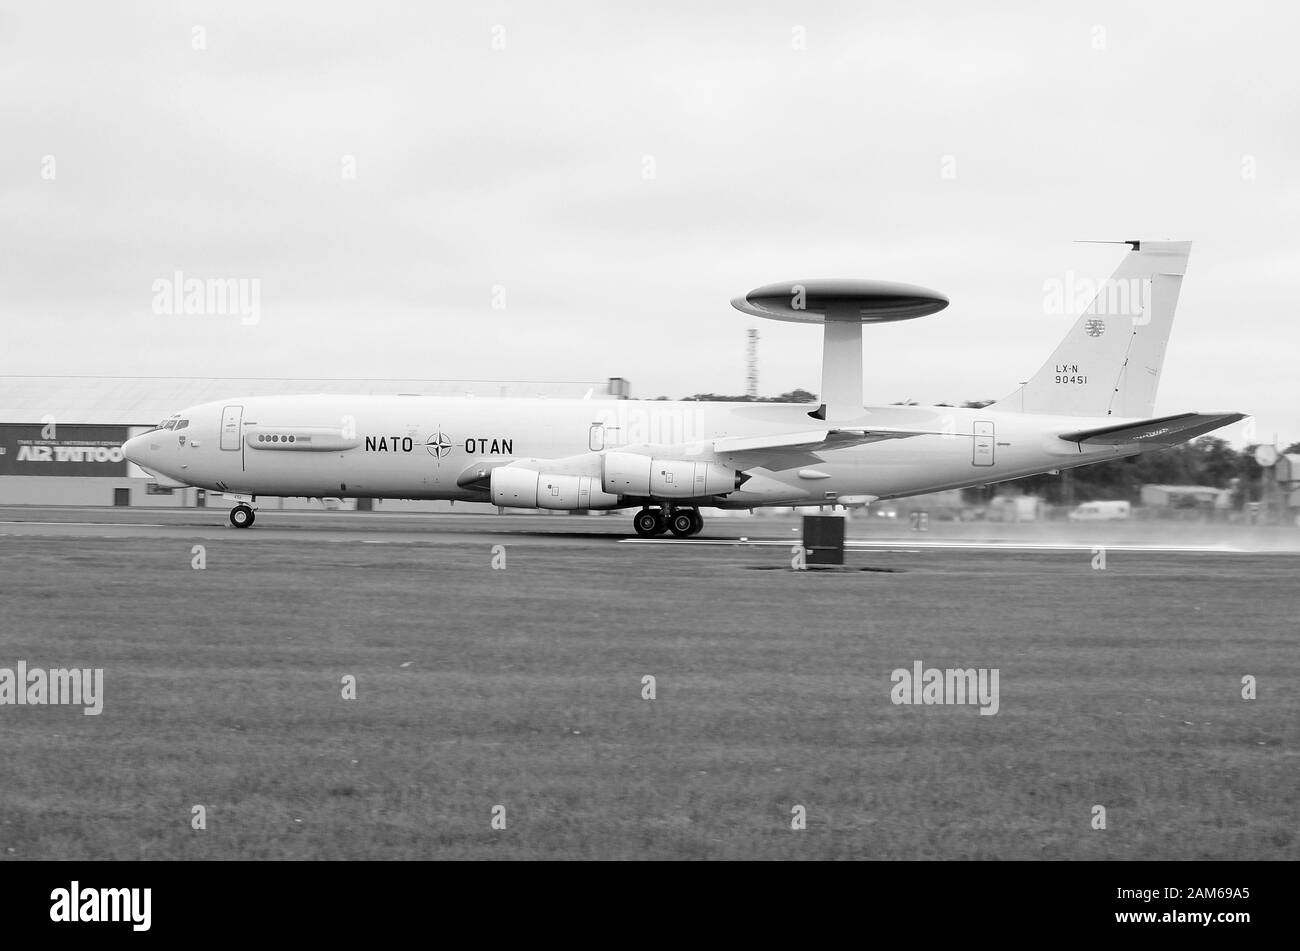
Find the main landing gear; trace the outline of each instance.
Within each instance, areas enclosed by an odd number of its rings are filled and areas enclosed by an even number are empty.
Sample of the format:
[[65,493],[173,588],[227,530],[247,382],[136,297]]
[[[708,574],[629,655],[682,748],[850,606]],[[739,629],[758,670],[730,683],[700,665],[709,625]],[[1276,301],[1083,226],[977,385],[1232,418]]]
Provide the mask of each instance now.
[[244,503],[240,503],[233,508],[229,515],[230,521],[233,526],[237,528],[247,528],[253,525],[255,520],[255,512],[252,507]]
[[675,508],[667,510],[666,515],[664,509],[653,509],[648,507],[640,510],[634,518],[634,527],[637,534],[642,537],[653,537],[669,531],[677,538],[686,538],[697,534],[703,529],[703,519],[696,508]]

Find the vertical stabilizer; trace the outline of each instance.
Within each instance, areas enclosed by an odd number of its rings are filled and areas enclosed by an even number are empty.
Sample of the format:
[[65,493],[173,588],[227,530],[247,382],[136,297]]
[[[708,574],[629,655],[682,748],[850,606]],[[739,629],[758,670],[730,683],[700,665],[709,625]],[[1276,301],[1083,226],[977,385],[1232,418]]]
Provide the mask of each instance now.
[[999,408],[1038,414],[1140,418],[1152,416],[1166,349],[1192,243],[1131,241],[1131,249],[1112,276],[1100,286],[1092,300],[1042,368],[1021,388],[998,402]]

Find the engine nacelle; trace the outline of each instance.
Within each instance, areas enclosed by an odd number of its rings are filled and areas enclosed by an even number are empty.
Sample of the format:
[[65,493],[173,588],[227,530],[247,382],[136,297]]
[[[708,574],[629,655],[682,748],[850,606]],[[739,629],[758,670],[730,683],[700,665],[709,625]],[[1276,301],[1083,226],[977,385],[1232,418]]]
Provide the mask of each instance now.
[[605,491],[637,496],[648,496],[652,461],[649,456],[611,451],[604,455],[602,486]]
[[602,491],[600,482],[592,476],[550,475],[520,467],[499,467],[492,470],[490,476],[490,490],[493,503],[504,507],[537,508],[560,510],[594,509],[616,507],[619,502],[618,496]]
[[621,452],[607,452],[604,458],[602,486],[606,492],[643,497],[670,498],[698,498],[731,493],[745,480],[736,470],[718,463],[652,459],[648,456]]

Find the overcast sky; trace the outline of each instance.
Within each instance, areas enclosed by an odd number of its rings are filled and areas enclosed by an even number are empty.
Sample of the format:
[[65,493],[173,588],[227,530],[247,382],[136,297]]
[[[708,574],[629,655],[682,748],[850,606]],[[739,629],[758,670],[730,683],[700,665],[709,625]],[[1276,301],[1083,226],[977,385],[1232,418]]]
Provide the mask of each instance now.
[[[875,278],[925,284],[953,301],[939,316],[866,330],[867,402],[953,401],[1004,396],[1043,362],[1072,319],[1044,312],[1044,281],[1106,277],[1124,250],[1073,239],[1175,238],[1195,241],[1156,412],[1233,410],[1256,414],[1261,436],[1300,439],[1296,369],[1300,280],[1300,15],[1295,4],[1083,3],[976,12],[967,4],[660,3],[408,4],[370,3],[4,3],[0,8],[0,373],[594,380],[625,375],[638,397],[744,391],[746,329],[760,323],[760,392],[819,387],[819,330],[751,319],[730,308],[729,298],[767,282],[823,276]],[[155,281],[184,276],[258,281],[259,318],[155,314]]]

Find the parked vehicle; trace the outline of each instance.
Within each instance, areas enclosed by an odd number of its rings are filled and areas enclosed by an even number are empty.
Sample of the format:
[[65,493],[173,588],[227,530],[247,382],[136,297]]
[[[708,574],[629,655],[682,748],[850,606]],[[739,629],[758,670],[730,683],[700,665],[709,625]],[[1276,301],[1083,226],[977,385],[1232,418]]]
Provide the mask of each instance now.
[[1073,521],[1126,520],[1131,518],[1131,504],[1127,501],[1094,501],[1078,504],[1068,515],[1068,519]]

